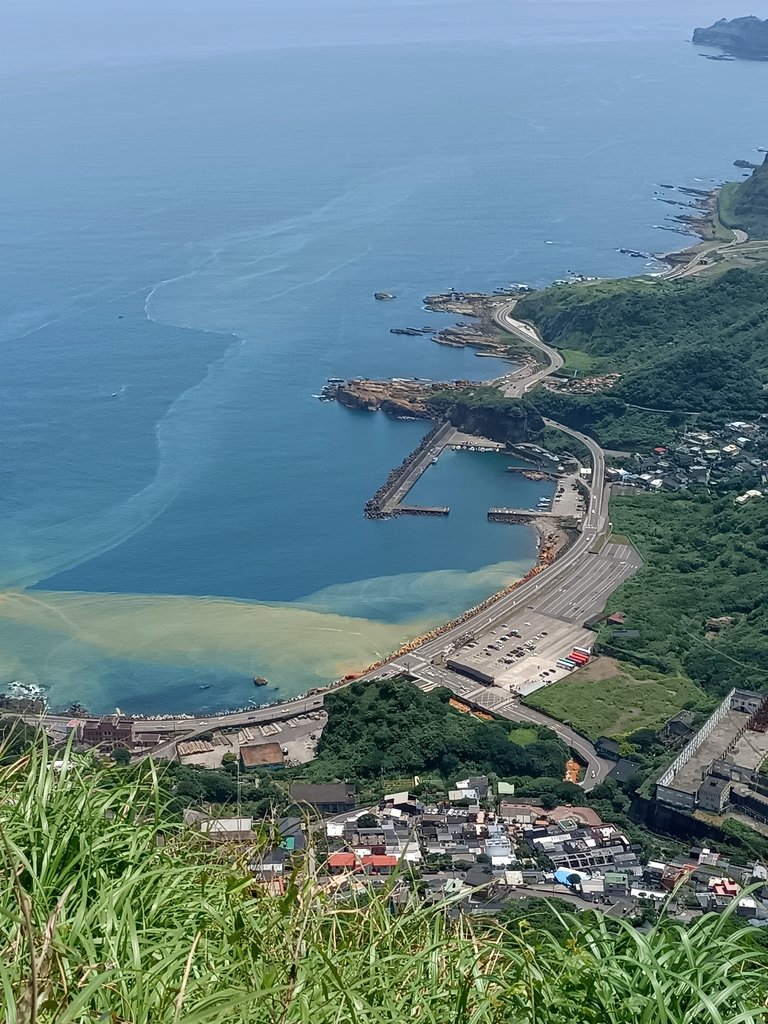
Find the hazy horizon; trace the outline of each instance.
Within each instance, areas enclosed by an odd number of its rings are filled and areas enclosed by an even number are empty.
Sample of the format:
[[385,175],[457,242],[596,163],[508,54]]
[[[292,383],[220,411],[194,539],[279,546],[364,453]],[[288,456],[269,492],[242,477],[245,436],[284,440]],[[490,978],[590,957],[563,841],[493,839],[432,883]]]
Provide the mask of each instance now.
[[[573,43],[600,38],[649,38],[677,33],[690,34],[695,26],[747,14],[768,17],[768,0],[746,6],[739,0],[686,0],[672,4],[646,0],[365,0],[258,0],[140,0],[112,0],[107,7],[98,0],[70,0],[65,6],[56,0],[13,0],[0,10],[0,62],[4,72],[191,57],[291,47],[467,40],[522,41],[548,25],[551,7],[567,8],[573,20],[564,26],[561,20],[553,30],[562,38],[564,27],[573,33]],[[616,6],[627,8],[626,32],[615,21]],[[648,20],[638,36],[637,11],[647,9]],[[607,6],[611,8],[611,26],[604,24]],[[515,12],[524,13],[524,25],[515,21]]]

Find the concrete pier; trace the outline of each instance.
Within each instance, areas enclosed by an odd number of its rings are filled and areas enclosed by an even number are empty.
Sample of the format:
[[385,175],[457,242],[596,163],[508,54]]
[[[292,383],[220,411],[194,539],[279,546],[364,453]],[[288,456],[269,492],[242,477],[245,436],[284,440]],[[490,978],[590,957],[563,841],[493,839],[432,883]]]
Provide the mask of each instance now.
[[563,474],[536,468],[531,466],[527,467],[508,466],[506,472],[514,474],[519,474],[524,476],[529,479],[540,481],[556,482],[563,477]]
[[439,516],[446,516],[450,513],[450,508],[446,506],[439,507],[433,506],[423,506],[401,505],[396,508],[392,514],[397,516],[402,515]]
[[[450,423],[442,422],[435,427],[422,441],[416,449],[406,458],[401,466],[391,472],[386,482],[366,504],[364,511],[369,518],[385,518],[398,514],[403,500],[421,476],[432,463],[436,461],[443,450],[451,445],[458,431]],[[406,513],[407,514],[447,514],[447,510],[438,512]]]
[[560,514],[549,511],[530,510],[514,508],[506,508],[497,507],[489,509],[487,516],[488,521],[493,522],[524,524],[533,520],[544,519],[558,520],[562,518]]

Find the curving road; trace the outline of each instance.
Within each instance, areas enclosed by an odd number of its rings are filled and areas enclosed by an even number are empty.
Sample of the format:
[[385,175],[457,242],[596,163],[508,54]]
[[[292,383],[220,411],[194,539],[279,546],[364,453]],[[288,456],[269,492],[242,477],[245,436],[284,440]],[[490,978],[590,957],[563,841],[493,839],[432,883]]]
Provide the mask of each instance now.
[[[608,494],[605,484],[605,454],[593,438],[560,424],[545,420],[547,424],[575,437],[589,450],[592,466],[592,477],[589,502],[579,536],[569,549],[546,570],[495,602],[491,607],[478,612],[415,649],[406,656],[394,659],[390,664],[391,672],[406,670],[429,682],[455,689],[460,679],[449,670],[433,665],[432,661],[451,643],[470,632],[486,633],[502,623],[513,613],[523,610],[535,598],[537,603],[578,579],[577,567],[608,525]],[[528,707],[516,705],[504,708],[487,706],[494,714],[512,721],[523,721],[547,726],[580,755],[587,767],[581,785],[586,791],[603,781],[614,764],[599,757],[591,743],[568,726]],[[547,366],[523,378],[509,380],[505,392],[509,397],[518,397],[563,366],[564,360],[557,350],[547,345],[532,328],[512,317],[515,301],[499,306],[493,316],[495,322],[506,331],[542,352],[547,357]],[[360,677],[371,679],[382,675],[382,668]]]
[[732,229],[734,238],[730,241],[725,243],[718,241],[707,243],[685,264],[672,268],[657,276],[666,280],[678,280],[697,273],[702,269],[704,259],[714,254],[726,252],[744,244],[748,241],[749,237],[747,233],[740,229]]
[[503,387],[504,394],[511,398],[519,398],[542,380],[561,369],[564,364],[564,359],[559,351],[544,342],[534,328],[511,316],[518,300],[512,300],[497,307],[493,314],[493,321],[506,332],[524,342],[529,346],[543,353],[547,359],[547,365],[533,374],[517,378],[515,374]]

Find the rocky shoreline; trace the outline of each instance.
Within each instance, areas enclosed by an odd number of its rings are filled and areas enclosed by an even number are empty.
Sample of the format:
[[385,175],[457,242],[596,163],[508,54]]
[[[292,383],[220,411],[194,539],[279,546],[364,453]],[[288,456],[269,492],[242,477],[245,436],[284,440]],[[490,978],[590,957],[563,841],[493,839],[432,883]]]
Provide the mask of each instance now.
[[380,411],[399,419],[433,419],[437,413],[430,407],[430,401],[436,394],[467,387],[471,383],[465,379],[446,382],[431,382],[402,379],[376,380],[365,378],[357,378],[326,386],[323,396],[335,400],[348,409],[372,412]]
[[[522,372],[538,365],[538,358],[522,345],[501,342],[490,313],[498,302],[521,297],[535,290],[525,285],[497,288],[492,292],[461,292],[454,290],[424,297],[424,307],[431,311],[478,319],[478,325],[459,324],[433,332],[430,328],[395,328],[392,333],[415,337],[429,335],[434,342],[451,347],[474,347],[478,354],[509,359],[514,352],[516,362],[523,362]],[[437,415],[430,408],[430,398],[436,394],[468,387],[474,382],[463,380],[440,382],[401,378],[379,381],[358,378],[347,380],[332,379],[322,388],[322,400],[337,400],[347,408],[366,411],[381,411],[401,419],[434,419]],[[478,612],[487,609],[551,565],[573,542],[575,531],[543,517],[530,520],[539,537],[537,562],[523,577],[449,621],[406,643],[397,650],[357,673],[347,675],[324,686],[311,688],[307,693],[258,706],[263,708],[287,705],[311,696],[328,693],[378,669],[468,620]],[[667,228],[682,234],[696,233],[703,241],[715,238],[718,188],[707,190],[689,189],[668,184],[660,187],[670,191],[676,190],[695,201],[689,204],[668,199],[669,204],[695,208],[696,214],[679,214],[672,218],[680,226]],[[689,261],[695,245],[680,250],[652,257],[673,266]],[[422,442],[389,476],[397,475],[425,449],[440,426],[438,422]],[[193,715],[134,715],[125,716],[140,719],[195,719]],[[366,514],[375,519],[378,492],[366,505]],[[374,296],[378,301],[391,301],[397,296],[381,291]],[[217,716],[247,712],[247,707],[221,710]],[[648,256],[644,253],[626,250],[627,255]],[[78,704],[71,707],[85,713]],[[387,489],[389,478],[380,490]]]
[[[657,201],[691,210],[691,213],[682,213],[669,217],[670,225],[656,225],[657,227],[687,236],[696,235],[703,241],[713,241],[717,236],[717,209],[719,186],[709,190],[670,185],[660,185],[661,188],[678,193],[686,198],[686,202],[664,198],[658,193],[656,197]],[[680,251],[652,257],[659,260],[678,262],[687,255],[689,246]]]

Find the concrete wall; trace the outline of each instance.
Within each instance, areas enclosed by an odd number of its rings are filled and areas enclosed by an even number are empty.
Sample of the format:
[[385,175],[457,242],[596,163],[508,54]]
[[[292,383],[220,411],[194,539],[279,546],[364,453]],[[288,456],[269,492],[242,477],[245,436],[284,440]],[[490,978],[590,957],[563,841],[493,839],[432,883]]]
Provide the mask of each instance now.
[[677,809],[691,811],[695,808],[695,793],[684,792],[670,787],[657,784],[656,789],[656,799],[668,805]]
[[750,769],[739,765],[725,759],[719,759],[712,762],[710,773],[724,779],[749,784],[753,782],[759,781],[760,777],[759,771]]
[[468,662],[452,659],[448,659],[447,664],[448,668],[460,674],[473,679],[487,685],[494,683],[495,676],[485,672],[480,668]]
[[698,805],[700,809],[717,814],[721,813],[723,809],[727,804],[731,788],[729,783],[724,786],[713,786],[709,785],[709,776],[698,790]]
[[[731,701],[737,690],[732,689],[712,715],[678,755],[672,763],[658,779],[656,788],[657,798],[661,800],[660,791],[665,791],[671,786],[678,771],[689,762],[715,727],[731,709]],[[675,801],[671,801],[674,806],[682,806]]]

